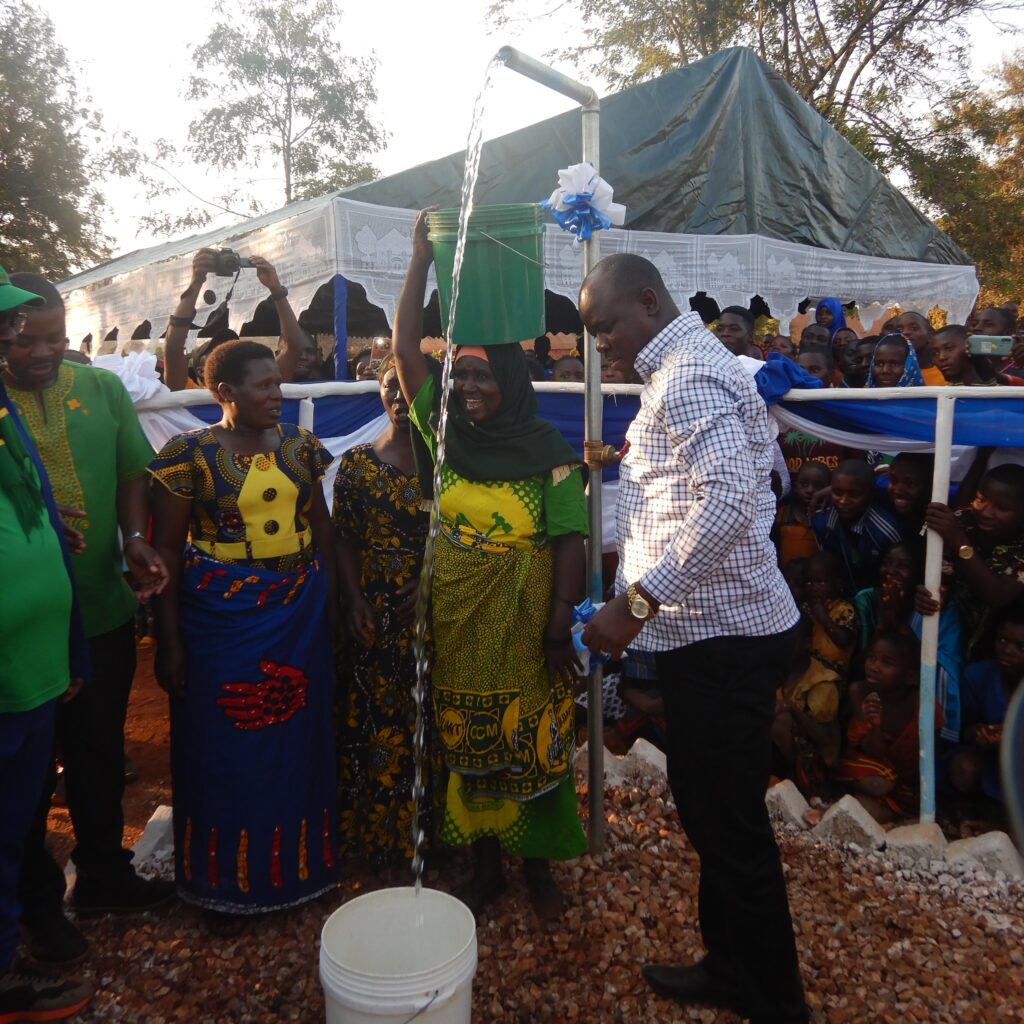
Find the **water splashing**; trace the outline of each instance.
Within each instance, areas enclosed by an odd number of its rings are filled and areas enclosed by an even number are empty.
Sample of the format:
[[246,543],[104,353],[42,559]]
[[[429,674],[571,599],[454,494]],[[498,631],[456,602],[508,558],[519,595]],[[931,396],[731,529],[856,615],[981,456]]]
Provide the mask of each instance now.
[[435,551],[440,522],[441,467],[444,461],[446,429],[454,348],[452,343],[469,219],[482,156],[485,99],[496,70],[505,63],[497,55],[488,64],[481,89],[475,102],[467,143],[456,248],[454,258],[452,296],[445,333],[446,348],[442,374],[436,455],[433,474],[433,500],[416,600],[414,643],[417,676],[414,691],[416,712],[413,745],[415,771],[413,788],[414,808],[412,829],[414,853],[412,863],[416,893],[421,890],[424,865],[422,851],[424,835],[420,820],[420,806],[425,794],[423,780],[426,734],[426,718],[424,704],[426,696],[426,679],[429,668],[426,640]]

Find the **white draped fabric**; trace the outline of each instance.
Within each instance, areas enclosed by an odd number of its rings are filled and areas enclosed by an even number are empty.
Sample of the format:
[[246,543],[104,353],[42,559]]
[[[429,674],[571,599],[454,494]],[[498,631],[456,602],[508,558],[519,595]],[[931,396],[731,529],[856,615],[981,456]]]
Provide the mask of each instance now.
[[[116,326],[122,344],[145,319],[151,321],[153,340],[163,334],[169,314],[189,279],[192,254],[201,246],[228,247],[270,259],[289,288],[291,304],[298,312],[308,307],[316,290],[337,274],[364,286],[369,300],[382,308],[391,323],[411,253],[413,211],[377,206],[331,196],[295,204],[228,229],[189,237],[132,253],[69,279],[60,286],[68,308],[68,331],[74,347],[90,332],[96,344]],[[787,323],[805,298],[835,297],[860,306],[862,322],[872,322],[890,305],[926,310],[936,306],[946,310],[950,321],[964,323],[979,290],[974,267],[912,262],[854,255],[752,235],[689,235],[613,229],[601,233],[602,254],[633,251],[657,264],[671,292],[681,301],[702,290],[722,305],[747,304],[754,295],[762,295],[777,318]],[[575,303],[582,277],[582,251],[561,228],[549,223],[545,229],[545,287]],[[229,308],[231,325],[237,330],[267,295],[251,270],[240,273]],[[231,279],[208,279],[220,302],[226,295]],[[196,322],[202,323],[215,306],[200,304]]]

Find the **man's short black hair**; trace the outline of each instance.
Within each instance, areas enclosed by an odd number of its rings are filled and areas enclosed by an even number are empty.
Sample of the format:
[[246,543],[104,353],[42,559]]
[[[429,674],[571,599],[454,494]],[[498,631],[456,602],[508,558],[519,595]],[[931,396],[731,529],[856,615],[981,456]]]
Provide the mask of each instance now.
[[926,315],[918,311],[910,310],[905,312],[899,317],[909,316],[913,318],[929,333],[934,333],[932,326]]
[[920,660],[920,645],[918,640],[913,636],[889,629],[880,629],[874,633],[869,644],[869,648],[878,643],[884,643],[897,650],[905,658],[909,668],[916,668]]
[[748,308],[737,305],[732,305],[721,310],[720,315],[731,314],[742,318],[752,332],[755,325],[755,318]]
[[820,356],[824,359],[826,366],[829,371],[833,370],[834,366],[834,356],[830,347],[823,345],[809,343],[801,348],[798,354],[798,358],[805,355],[816,355]]
[[651,288],[660,298],[671,298],[660,271],[650,260],[633,253],[616,253],[602,259],[588,277],[594,275],[615,293],[625,293],[638,294],[646,288]]
[[1024,466],[1013,463],[1004,463],[991,469],[986,472],[981,482],[981,487],[990,482],[1008,487],[1016,491],[1020,500],[1024,505]]
[[893,463],[898,461],[901,465],[914,468],[931,480],[934,474],[934,454],[924,452],[900,452],[893,458]]
[[222,327],[213,332],[208,343],[208,352],[214,348],[228,341],[239,340],[239,335],[234,330],[228,327]]
[[875,476],[872,467],[864,460],[851,459],[841,462],[833,471],[833,479],[838,476],[851,478],[870,487],[874,487]]
[[819,471],[830,479],[832,472],[825,463],[814,459],[807,459],[802,462],[799,468],[796,475],[798,479],[806,471],[812,470]]
[[[1016,327],[1016,318],[1012,310],[1001,307],[990,307],[982,312],[993,312],[1001,322],[1003,333],[1007,335],[1011,335],[1015,333]],[[12,281],[22,287],[32,290],[29,285],[18,282],[14,282],[15,275],[11,275]]]
[[271,349],[262,343],[245,340],[228,341],[215,349],[207,359],[204,369],[204,383],[213,396],[219,399],[218,387],[222,382],[237,386],[244,380],[247,365],[251,362],[264,359],[274,360],[274,355]]
[[958,324],[948,324],[935,331],[936,336],[950,335],[965,339],[969,336],[966,326]]

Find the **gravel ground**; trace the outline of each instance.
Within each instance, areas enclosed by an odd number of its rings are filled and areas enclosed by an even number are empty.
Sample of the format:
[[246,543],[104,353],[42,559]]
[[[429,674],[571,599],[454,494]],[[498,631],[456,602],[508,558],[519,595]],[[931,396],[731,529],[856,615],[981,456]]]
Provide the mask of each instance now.
[[[969,872],[960,876],[903,871],[880,855],[822,846],[805,833],[780,833],[804,977],[814,1022],[849,1024],[878,1021],[983,1022],[1024,1021],[1024,886]],[[543,929],[530,912],[518,873],[502,901],[478,927],[479,965],[474,985],[475,1022],[585,1021],[732,1024],[739,1019],[725,1011],[683,1009],[651,995],[638,973],[643,962],[697,958],[701,949],[696,923],[696,858],[676,822],[664,781],[645,780],[639,787],[608,790],[607,850],[600,865],[588,857],[556,869],[569,899],[562,927]],[[317,978],[317,944],[323,919],[344,900],[381,884],[409,884],[404,871],[389,879],[351,878],[334,894],[299,910],[242,922],[234,934],[213,934],[195,911],[184,906],[137,918],[84,923],[94,949],[83,969],[97,982],[97,996],[80,1020],[199,1024],[323,1020],[323,1001]],[[454,864],[442,878],[430,871],[427,883],[443,888],[459,873]]]

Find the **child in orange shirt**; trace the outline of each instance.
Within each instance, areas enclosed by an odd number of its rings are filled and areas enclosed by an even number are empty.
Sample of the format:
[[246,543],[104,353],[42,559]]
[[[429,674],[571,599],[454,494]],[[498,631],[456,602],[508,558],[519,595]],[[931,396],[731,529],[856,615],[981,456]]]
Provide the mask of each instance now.
[[810,503],[817,492],[829,487],[831,480],[831,471],[823,463],[815,461],[805,461],[797,474],[791,494],[779,506],[775,523],[775,533],[780,567],[785,568],[790,561],[799,558],[808,558],[818,552],[818,544],[810,523]]
[[[845,785],[877,821],[884,824],[916,815],[918,809],[920,764],[918,720],[919,706],[918,672],[919,656],[918,642],[914,637],[892,631],[876,633],[866,653],[864,667],[865,679],[851,684],[849,692],[854,714],[847,731],[847,741],[833,778]],[[941,707],[936,707],[936,728],[942,727]]]

